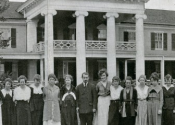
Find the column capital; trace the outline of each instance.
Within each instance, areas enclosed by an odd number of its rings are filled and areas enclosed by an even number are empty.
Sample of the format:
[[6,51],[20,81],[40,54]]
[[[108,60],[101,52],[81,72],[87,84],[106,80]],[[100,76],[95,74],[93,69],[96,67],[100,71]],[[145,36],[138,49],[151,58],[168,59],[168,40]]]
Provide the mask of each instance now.
[[73,17],[77,17],[81,15],[82,16],[88,16],[88,12],[86,11],[76,11],[73,15]]
[[110,13],[107,13],[102,17],[106,19],[107,18],[111,17],[118,18],[119,16],[119,14],[118,13],[114,13],[108,12]]
[[137,19],[141,19],[139,18],[146,19],[147,19],[147,15],[143,14],[136,14],[135,17]]
[[41,15],[44,16],[50,14],[54,16],[55,15],[57,14],[57,11],[53,9],[49,9],[48,11],[47,9],[43,11],[42,10]]

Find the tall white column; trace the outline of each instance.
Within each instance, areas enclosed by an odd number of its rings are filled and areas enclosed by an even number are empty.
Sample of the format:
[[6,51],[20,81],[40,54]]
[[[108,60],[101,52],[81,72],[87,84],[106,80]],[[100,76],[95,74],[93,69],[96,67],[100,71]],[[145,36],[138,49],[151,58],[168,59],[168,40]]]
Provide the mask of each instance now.
[[44,64],[43,59],[40,59],[40,70],[41,82],[43,82],[44,76],[43,71],[44,71],[43,67],[44,69]]
[[[145,62],[144,47],[144,28],[143,19],[145,19],[148,17],[145,15],[137,15],[135,16],[136,20],[136,80],[137,82],[140,75],[144,75],[145,73]],[[137,83],[138,85],[138,82]]]
[[163,86],[164,85],[164,81],[165,71],[165,64],[164,57],[163,55],[161,62],[161,73],[160,71],[161,75],[161,85]]
[[18,61],[13,61],[12,64],[12,78],[13,80],[17,80],[18,76]]
[[86,55],[85,40],[85,16],[88,16],[88,12],[84,11],[86,12],[82,11],[76,11],[74,15],[72,16],[76,17],[76,48],[77,46],[76,50],[77,48],[76,61],[76,70],[77,80],[77,84],[79,84],[83,81],[82,80],[81,76],[83,72],[86,72]]
[[45,45],[45,52],[44,50],[45,56],[45,82],[46,84],[44,85],[47,85],[47,81],[49,81],[47,79],[49,74],[52,73],[54,73],[54,49],[53,44],[54,46],[53,41],[53,16],[57,14],[58,13],[54,10],[46,10],[42,12],[41,15],[44,16],[45,16],[45,39],[44,37]]
[[37,42],[37,26],[38,20],[28,20],[26,21],[27,23],[27,52],[32,52],[33,50],[34,43],[35,45]]
[[128,62],[126,58],[125,61],[125,80],[128,75],[128,64],[127,66]]
[[119,14],[117,13],[106,13],[106,15],[104,15],[104,18],[107,18],[107,70],[109,75],[108,76],[108,80],[111,81],[113,76],[116,76],[116,33],[115,22],[115,18],[118,18],[119,16]]

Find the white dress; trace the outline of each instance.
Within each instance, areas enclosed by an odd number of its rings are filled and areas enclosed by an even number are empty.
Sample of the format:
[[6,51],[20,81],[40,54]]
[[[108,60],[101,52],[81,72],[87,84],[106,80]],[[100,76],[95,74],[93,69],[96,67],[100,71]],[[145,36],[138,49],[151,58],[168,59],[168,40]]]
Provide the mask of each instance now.
[[145,85],[145,86],[146,87],[142,88],[138,85],[137,87],[136,85],[136,89],[138,94],[138,105],[137,109],[136,124],[134,125],[147,125],[147,101],[146,99],[148,95],[148,89],[149,87]]

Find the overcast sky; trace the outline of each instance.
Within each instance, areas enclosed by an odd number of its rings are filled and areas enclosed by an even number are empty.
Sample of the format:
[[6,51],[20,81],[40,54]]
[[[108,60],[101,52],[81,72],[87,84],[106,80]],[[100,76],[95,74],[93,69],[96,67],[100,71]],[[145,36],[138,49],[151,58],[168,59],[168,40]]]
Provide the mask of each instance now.
[[[156,9],[171,10],[175,10],[175,0],[149,0],[148,4],[147,2],[145,6],[145,7],[151,9]],[[9,0],[12,1],[18,1],[23,2],[27,0]]]

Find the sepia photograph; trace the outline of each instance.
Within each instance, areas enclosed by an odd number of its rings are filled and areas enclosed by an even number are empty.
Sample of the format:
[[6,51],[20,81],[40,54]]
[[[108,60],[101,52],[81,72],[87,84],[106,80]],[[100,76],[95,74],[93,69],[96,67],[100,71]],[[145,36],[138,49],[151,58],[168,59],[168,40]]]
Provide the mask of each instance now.
[[175,125],[175,0],[0,0],[0,125]]

